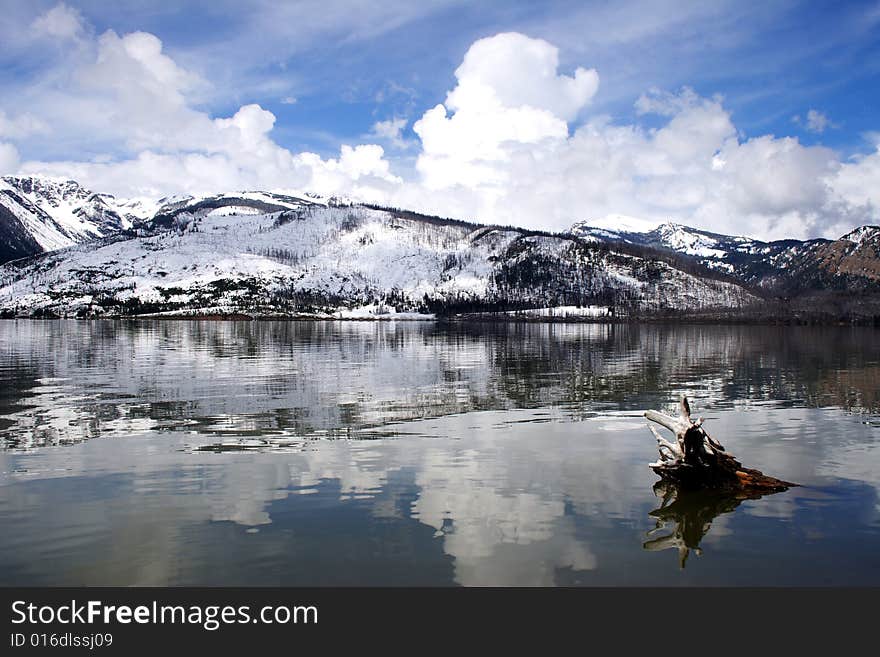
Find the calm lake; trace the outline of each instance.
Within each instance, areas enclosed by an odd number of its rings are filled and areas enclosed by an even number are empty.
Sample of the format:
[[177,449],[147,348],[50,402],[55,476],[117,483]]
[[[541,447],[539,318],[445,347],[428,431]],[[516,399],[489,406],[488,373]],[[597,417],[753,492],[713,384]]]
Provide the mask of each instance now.
[[[388,322],[10,321],[0,323],[0,585],[880,585],[880,330],[860,328]],[[745,464],[802,486],[757,500],[692,494],[664,507],[648,463],[658,458],[654,440],[641,415],[646,408],[670,411],[683,392],[709,431]]]

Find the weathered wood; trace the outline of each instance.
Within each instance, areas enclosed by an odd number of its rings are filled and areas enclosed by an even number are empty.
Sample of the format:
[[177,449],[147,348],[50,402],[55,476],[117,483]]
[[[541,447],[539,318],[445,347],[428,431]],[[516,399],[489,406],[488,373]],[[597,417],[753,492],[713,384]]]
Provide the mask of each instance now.
[[710,437],[703,427],[703,417],[693,421],[690,416],[691,410],[686,396],[682,396],[679,406],[679,418],[652,410],[646,411],[644,415],[649,420],[671,431],[675,435],[676,443],[665,440],[652,425],[648,425],[657,441],[660,460],[650,464],[651,469],[665,480],[687,489],[711,488],[716,489],[739,489],[762,493],[782,491],[797,485],[765,475],[758,470],[746,468],[717,441]]

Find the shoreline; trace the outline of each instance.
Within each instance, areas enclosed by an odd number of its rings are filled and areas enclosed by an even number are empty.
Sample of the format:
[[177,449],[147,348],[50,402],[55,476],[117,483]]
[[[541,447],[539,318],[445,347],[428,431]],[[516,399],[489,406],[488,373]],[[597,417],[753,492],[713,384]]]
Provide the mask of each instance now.
[[232,322],[332,322],[385,323],[392,322],[452,324],[456,323],[517,324],[576,324],[635,325],[664,324],[687,325],[799,326],[880,328],[880,318],[863,318],[848,320],[795,317],[791,318],[766,318],[703,316],[648,316],[624,318],[592,317],[567,317],[510,315],[505,313],[491,314],[466,314],[450,316],[378,316],[338,317],[322,315],[250,315],[246,313],[207,314],[175,315],[156,314],[79,317],[62,317],[58,316],[42,317],[24,316],[0,317],[0,321],[74,321],[78,322],[99,321],[189,321]]

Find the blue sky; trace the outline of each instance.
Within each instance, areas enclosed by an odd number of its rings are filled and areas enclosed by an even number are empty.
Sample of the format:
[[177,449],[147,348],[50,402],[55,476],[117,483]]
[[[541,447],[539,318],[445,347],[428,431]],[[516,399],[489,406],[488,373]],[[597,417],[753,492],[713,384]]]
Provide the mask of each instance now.
[[[121,194],[200,191],[211,183],[275,188],[300,187],[409,204],[441,213],[555,228],[574,220],[673,219],[726,229],[745,222],[751,233],[769,236],[824,234],[877,218],[877,199],[857,189],[873,181],[880,125],[880,2],[867,2],[500,2],[236,1],[186,2],[72,0],[67,3],[5,0],[0,29],[6,43],[0,54],[0,144],[0,163],[8,170],[73,175]],[[596,72],[598,88],[583,91],[573,111],[538,106],[566,123],[567,136],[545,121],[534,137],[534,123],[520,123],[481,152],[449,153],[438,137],[466,145],[479,125],[466,117],[485,113],[476,95],[454,108],[447,95],[470,82],[539,88],[543,82],[518,77],[518,42],[509,56],[495,48],[487,57],[495,71],[514,61],[502,79],[474,63],[472,77],[456,74],[475,42],[514,32],[554,49],[535,51],[536,62],[555,63],[556,83],[575,76],[578,69]],[[554,182],[579,165],[587,147],[593,158],[624,138],[631,154],[605,189],[630,181],[615,194],[593,190],[579,201]],[[744,157],[765,160],[781,153],[779,177],[794,187],[781,199],[774,190],[751,190],[746,176],[727,172]],[[517,212],[509,209],[541,173],[523,170],[523,159],[571,162],[551,180],[540,182],[540,203]],[[665,130],[676,138],[713,134],[692,156],[706,160],[700,179],[657,135]],[[179,172],[165,182],[154,168],[192,172],[198,161],[216,168],[210,177],[181,186]],[[253,110],[234,125],[249,137],[233,138],[218,120],[232,119],[241,108],[257,106],[274,117]],[[414,128],[434,106],[445,103],[447,115],[418,133]],[[740,187],[723,199],[705,189],[714,185]],[[657,192],[686,180],[677,199]],[[136,174],[152,181],[145,185],[122,184]],[[548,202],[556,204],[543,220],[534,217]],[[523,100],[510,97],[502,103],[505,113]],[[471,179],[456,179],[449,169],[472,172]],[[142,65],[158,76],[154,85],[137,67]],[[590,188],[590,181],[574,178],[570,187]],[[144,160],[154,156],[162,163],[147,171]],[[143,46],[155,67],[131,48]],[[143,32],[157,41],[125,39]],[[587,137],[600,133],[603,149]],[[724,179],[705,177],[724,170]]]
[[[877,2],[769,2],[760,7],[742,7],[748,3],[469,2],[401,3],[426,6],[390,21],[395,9],[377,13],[374,3],[301,3],[301,11],[282,12],[271,6],[285,3],[213,2],[70,2],[100,33],[111,28],[119,33],[146,31],[160,37],[169,55],[202,74],[214,87],[202,106],[219,116],[249,102],[257,102],[278,116],[277,141],[290,148],[337,151],[340,143],[366,133],[377,119],[418,113],[441,101],[454,82],[453,72],[473,40],[500,32],[517,31],[552,42],[560,48],[562,71],[579,65],[597,68],[604,84],[592,108],[628,120],[636,97],[652,86],[672,90],[687,85],[702,95],[722,94],[744,134],[798,135],[803,141],[856,150],[867,148],[862,133],[878,129],[877,112],[880,103],[880,6]],[[40,72],[39,62],[23,67],[15,50],[2,58],[4,85],[28,85]],[[791,119],[816,107],[836,126],[816,135]],[[17,7],[16,22],[26,26],[56,2],[23,2]],[[334,22],[316,17],[327,4],[338,6],[345,19]],[[295,106],[282,103],[289,96],[297,99]],[[626,27],[617,37],[613,32],[622,24]],[[283,15],[300,23],[289,26]]]

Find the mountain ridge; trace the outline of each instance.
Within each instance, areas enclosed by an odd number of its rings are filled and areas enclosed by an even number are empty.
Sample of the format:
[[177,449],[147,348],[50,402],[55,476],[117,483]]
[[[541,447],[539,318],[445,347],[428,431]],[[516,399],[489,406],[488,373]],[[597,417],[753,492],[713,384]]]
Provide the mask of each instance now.
[[111,316],[173,313],[346,316],[421,316],[467,312],[506,311],[545,306],[594,307],[616,315],[672,310],[740,307],[757,299],[740,286],[707,272],[675,267],[675,257],[646,258],[628,247],[616,249],[588,244],[575,237],[445,219],[404,211],[260,192],[185,199],[167,207],[137,229],[0,266],[0,310],[8,315]]
[[9,316],[114,316],[171,313],[352,316],[407,316],[484,312],[516,312],[564,307],[573,315],[593,318],[692,315],[874,317],[880,313],[880,226],[862,226],[837,239],[765,241],[739,236],[728,236],[669,222],[647,230],[613,230],[579,222],[562,234],[428,216],[411,211],[313,195],[254,191],[165,198],[158,201],[128,200],[89,191],[73,181],[9,176],[0,182],[0,256],[14,261],[0,266],[0,313]]
[[789,239],[766,241],[740,236],[729,236],[670,222],[664,223],[649,231],[619,231],[592,227],[586,221],[573,224],[570,232],[583,238],[609,242],[621,242],[674,251],[693,258],[710,268],[731,272],[746,283],[767,287],[770,283],[766,276],[771,271],[775,276],[790,265],[802,268],[808,264],[803,258],[813,252],[825,263],[824,268],[829,275],[864,272],[866,277],[874,281],[880,281],[880,269],[863,262],[860,270],[852,258],[866,258],[880,264],[880,226],[866,225],[854,229],[837,239],[817,238],[806,240]]

